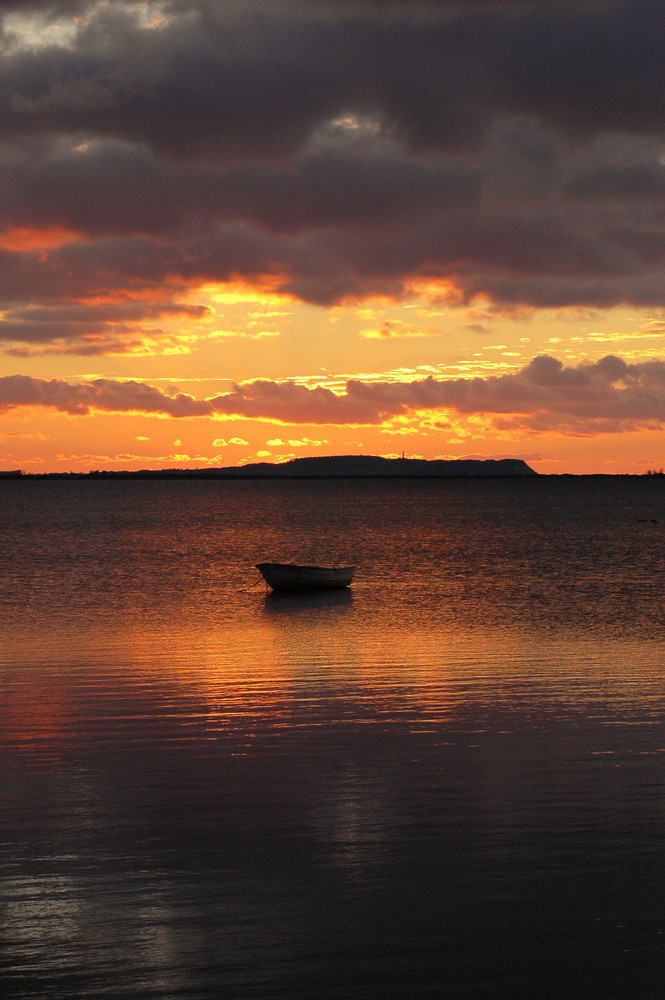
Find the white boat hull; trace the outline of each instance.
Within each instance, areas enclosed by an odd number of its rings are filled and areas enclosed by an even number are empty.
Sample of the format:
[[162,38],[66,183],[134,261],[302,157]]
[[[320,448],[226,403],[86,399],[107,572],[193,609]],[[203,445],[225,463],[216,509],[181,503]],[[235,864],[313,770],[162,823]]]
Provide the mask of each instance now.
[[351,584],[356,567],[333,567],[303,566],[292,564],[261,563],[256,565],[267,584],[275,591],[316,590],[347,587]]

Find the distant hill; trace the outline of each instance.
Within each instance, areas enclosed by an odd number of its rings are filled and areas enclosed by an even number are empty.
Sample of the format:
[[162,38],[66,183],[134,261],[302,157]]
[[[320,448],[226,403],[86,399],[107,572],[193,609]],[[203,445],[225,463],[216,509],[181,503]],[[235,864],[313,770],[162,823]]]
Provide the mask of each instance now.
[[350,476],[369,477],[385,476],[392,477],[426,476],[447,477],[458,477],[537,476],[536,472],[523,461],[518,459],[486,460],[430,460],[403,458],[389,459],[377,456],[352,455],[348,456],[336,456],[297,458],[281,464],[260,463],[236,468],[217,469],[217,474],[247,477],[346,477]]
[[284,463],[260,463],[235,467],[127,471],[93,471],[89,473],[23,473],[18,470],[0,474],[1,478],[18,478],[161,479],[202,479],[219,478],[226,479],[360,477],[500,477],[533,476],[539,475],[523,461],[518,459],[486,460],[428,460],[404,458],[389,459],[378,456],[352,455],[296,458]]
[[213,469],[152,471],[141,473],[97,473],[104,476],[129,475],[176,478],[231,478],[235,479],[272,478],[393,477],[472,477],[537,476],[536,472],[521,460],[514,459],[492,460],[427,460],[403,458],[389,459],[376,456],[353,455],[297,458],[284,463],[259,463],[236,467],[225,467]]

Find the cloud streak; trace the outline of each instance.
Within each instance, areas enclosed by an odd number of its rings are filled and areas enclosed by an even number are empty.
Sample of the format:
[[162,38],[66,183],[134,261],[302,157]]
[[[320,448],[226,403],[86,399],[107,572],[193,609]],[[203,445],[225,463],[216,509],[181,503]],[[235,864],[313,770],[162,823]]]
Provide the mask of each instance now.
[[398,417],[439,411],[464,416],[479,414],[491,417],[500,428],[520,427],[536,432],[554,431],[574,436],[665,427],[665,362],[656,359],[633,365],[611,354],[596,363],[567,367],[548,355],[539,356],[515,374],[468,379],[423,379],[410,381],[374,382],[348,380],[342,393],[320,386],[310,388],[294,382],[256,381],[235,386],[231,392],[202,401],[181,393],[169,395],[156,387],[133,381],[124,382],[100,379],[80,384],[18,376],[0,377],[0,411],[23,407],[46,407],[68,415],[84,415],[99,411],[191,418],[223,416],[305,425],[374,425]]
[[204,401],[198,401],[185,394],[168,395],[159,389],[146,384],[133,381],[123,382],[100,378],[87,383],[72,384],[60,379],[45,380],[19,375],[0,377],[0,411],[23,407],[45,407],[70,415],[89,415],[92,411],[121,413],[132,412],[150,415],[166,415],[177,417],[212,415],[213,410],[210,404]]

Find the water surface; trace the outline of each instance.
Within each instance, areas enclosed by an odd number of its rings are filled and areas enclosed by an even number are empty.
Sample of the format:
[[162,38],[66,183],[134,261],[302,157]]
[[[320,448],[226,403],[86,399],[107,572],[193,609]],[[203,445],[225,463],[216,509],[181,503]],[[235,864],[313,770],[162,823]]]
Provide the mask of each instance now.
[[[219,482],[11,481],[1,486],[0,658],[0,982],[11,997],[233,998],[480,997],[650,998],[661,994],[665,925],[663,483],[658,477],[541,478],[536,480]],[[268,596],[253,564],[262,560],[358,562],[357,578],[349,592],[282,598]]]

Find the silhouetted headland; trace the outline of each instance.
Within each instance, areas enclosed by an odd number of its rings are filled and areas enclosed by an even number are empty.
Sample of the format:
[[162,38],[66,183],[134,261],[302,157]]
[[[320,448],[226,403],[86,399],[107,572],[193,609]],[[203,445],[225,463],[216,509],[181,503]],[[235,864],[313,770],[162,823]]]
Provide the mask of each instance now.
[[4,474],[4,478],[71,478],[216,479],[304,478],[393,477],[428,477],[451,478],[535,476],[539,475],[520,459],[454,460],[430,460],[406,458],[389,459],[378,456],[353,455],[297,458],[284,463],[259,463],[236,467],[225,467],[209,469],[178,469],[125,471],[92,471],[88,473],[23,473],[18,470]]
[[524,461],[512,459],[494,460],[430,460],[403,458],[391,459],[375,456],[353,455],[297,458],[281,464],[261,463],[245,466],[241,468],[219,470],[224,475],[240,475],[244,477],[286,477],[393,477],[426,476],[451,477],[537,475]]

